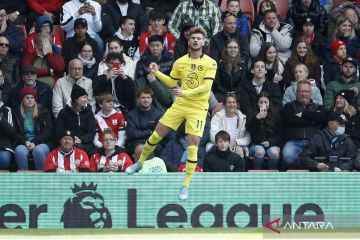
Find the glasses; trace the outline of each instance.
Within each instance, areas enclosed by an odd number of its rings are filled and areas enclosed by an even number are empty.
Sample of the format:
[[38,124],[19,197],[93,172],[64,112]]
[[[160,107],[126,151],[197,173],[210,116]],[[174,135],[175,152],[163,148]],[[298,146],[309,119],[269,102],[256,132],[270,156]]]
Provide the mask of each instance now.
[[0,43],[0,47],[7,47],[5,48],[9,47],[9,44],[5,43]]
[[110,138],[108,139],[103,139],[103,142],[112,142],[116,140],[114,138]]

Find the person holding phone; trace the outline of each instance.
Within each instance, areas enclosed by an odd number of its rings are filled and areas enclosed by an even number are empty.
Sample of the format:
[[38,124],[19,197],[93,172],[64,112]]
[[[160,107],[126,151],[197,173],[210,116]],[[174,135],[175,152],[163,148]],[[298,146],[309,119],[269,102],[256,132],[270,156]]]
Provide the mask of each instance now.
[[259,170],[264,169],[264,161],[265,157],[268,157],[268,169],[278,169],[278,163],[280,156],[280,147],[282,142],[281,131],[281,116],[278,114],[273,115],[271,107],[270,98],[268,92],[262,92],[258,95],[257,102],[257,113],[254,114],[248,117],[246,124],[246,129],[250,132],[252,143],[250,150],[250,154],[253,158],[253,165],[254,169]]

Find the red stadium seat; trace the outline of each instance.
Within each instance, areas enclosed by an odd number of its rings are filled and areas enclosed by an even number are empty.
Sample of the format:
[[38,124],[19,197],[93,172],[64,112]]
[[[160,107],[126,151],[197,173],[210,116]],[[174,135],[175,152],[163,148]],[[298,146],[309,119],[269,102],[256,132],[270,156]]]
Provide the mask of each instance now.
[[340,4],[341,4],[347,1],[348,0],[333,0],[333,8],[334,8]]
[[[240,8],[242,12],[246,15],[251,22],[251,24],[254,20],[254,16],[255,12],[254,13],[254,8],[252,0],[240,0]],[[220,8],[221,12],[226,12],[227,0],[222,0],[221,3]]]

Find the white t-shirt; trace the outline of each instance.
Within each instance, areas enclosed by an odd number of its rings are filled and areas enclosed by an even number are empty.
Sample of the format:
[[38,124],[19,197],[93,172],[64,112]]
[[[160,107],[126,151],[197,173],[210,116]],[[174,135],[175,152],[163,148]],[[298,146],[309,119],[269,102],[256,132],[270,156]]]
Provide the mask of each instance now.
[[237,137],[237,132],[238,118],[239,117],[235,116],[230,118],[228,117],[226,117],[226,127],[225,131],[229,133],[230,137],[231,140],[235,140]]

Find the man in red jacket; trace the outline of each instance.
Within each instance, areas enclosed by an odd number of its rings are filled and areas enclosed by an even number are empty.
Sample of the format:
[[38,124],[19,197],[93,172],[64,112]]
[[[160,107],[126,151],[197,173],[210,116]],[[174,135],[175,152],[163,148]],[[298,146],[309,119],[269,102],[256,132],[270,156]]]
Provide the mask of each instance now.
[[46,16],[50,17],[55,25],[59,24],[60,20],[60,15],[62,7],[65,2],[65,0],[51,0],[53,1],[45,0],[27,0],[28,10],[28,12],[26,20],[26,28],[28,33],[38,16]]

